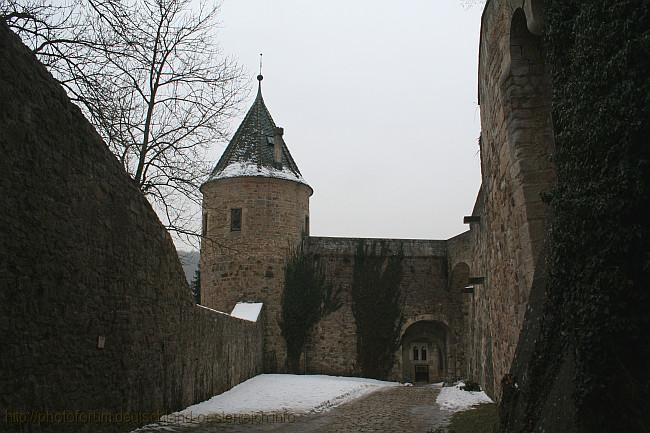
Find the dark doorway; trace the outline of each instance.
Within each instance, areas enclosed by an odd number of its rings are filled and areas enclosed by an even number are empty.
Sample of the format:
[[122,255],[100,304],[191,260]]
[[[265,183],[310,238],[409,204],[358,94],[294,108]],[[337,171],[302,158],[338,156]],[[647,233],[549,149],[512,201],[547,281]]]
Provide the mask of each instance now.
[[428,383],[429,381],[429,366],[427,365],[415,365],[415,382],[424,382]]
[[410,325],[403,334],[401,343],[403,380],[410,383],[440,381],[446,377],[448,328],[443,322],[429,320],[421,320]]

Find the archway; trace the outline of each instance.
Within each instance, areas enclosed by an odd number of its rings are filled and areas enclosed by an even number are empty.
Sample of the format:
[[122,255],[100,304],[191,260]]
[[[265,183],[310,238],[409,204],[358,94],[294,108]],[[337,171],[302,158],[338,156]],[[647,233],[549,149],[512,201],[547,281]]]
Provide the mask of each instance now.
[[447,326],[443,322],[428,320],[412,323],[405,331],[401,339],[402,373],[404,382],[419,383],[430,383],[442,381],[447,377],[447,356],[449,348],[448,340],[449,334]]
[[527,21],[527,26],[529,31],[533,34],[538,36],[542,34],[544,26],[544,0],[528,0],[524,2],[523,7]]
[[510,174],[513,181],[512,206],[523,210],[520,233],[523,237],[520,242],[529,257],[527,265],[530,273],[527,277],[532,278],[532,267],[542,245],[545,231],[546,207],[542,199],[542,193],[549,191],[552,187],[555,177],[554,167],[549,156],[553,154],[554,142],[551,115],[551,89],[549,77],[545,68],[542,38],[529,31],[526,14],[520,7],[514,12],[511,23],[509,39],[510,73],[504,83],[506,120],[509,148],[512,160]]

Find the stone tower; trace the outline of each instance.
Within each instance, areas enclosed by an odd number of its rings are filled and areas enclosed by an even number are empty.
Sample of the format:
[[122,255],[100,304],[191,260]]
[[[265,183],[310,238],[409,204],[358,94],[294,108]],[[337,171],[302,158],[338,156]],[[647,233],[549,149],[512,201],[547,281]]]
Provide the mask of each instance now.
[[284,267],[289,252],[309,230],[309,199],[313,191],[303,178],[283,139],[283,129],[276,126],[263,100],[260,74],[257,97],[208,179],[201,187],[203,198],[203,229],[204,237],[201,247],[201,303],[207,307],[229,313],[237,302],[264,302],[264,367],[266,372],[280,372],[285,370],[286,347],[280,331],[281,298],[284,282]]

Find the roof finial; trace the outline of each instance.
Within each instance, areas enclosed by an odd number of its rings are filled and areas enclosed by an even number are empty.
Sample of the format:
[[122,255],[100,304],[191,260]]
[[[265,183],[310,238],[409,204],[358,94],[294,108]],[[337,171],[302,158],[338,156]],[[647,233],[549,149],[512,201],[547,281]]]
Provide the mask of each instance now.
[[262,69],[262,58],[263,54],[261,52],[260,54],[260,65],[259,76],[258,74],[257,79],[260,83],[261,86],[261,81],[263,80]]

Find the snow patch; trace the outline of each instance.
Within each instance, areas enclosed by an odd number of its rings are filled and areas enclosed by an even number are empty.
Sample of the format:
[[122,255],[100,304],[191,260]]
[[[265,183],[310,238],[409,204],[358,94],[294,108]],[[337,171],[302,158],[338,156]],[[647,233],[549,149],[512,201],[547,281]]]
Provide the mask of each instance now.
[[246,320],[256,322],[262,309],[263,303],[252,303],[240,302],[235,305],[230,315],[237,318]]
[[442,388],[435,402],[443,409],[453,412],[465,410],[470,408],[473,406],[485,403],[492,403],[493,401],[482,391],[475,392],[462,390],[461,387],[465,385],[462,381],[455,385],[456,386]]
[[232,162],[220,172],[210,177],[208,181],[227,178],[253,176],[279,178],[294,181],[308,185],[304,178],[302,176],[295,173],[287,167],[280,169],[263,166],[259,166],[255,163],[247,162]]
[[179,415],[189,418],[196,418],[201,415],[206,416],[213,414],[248,414],[260,412],[271,413],[287,412],[293,414],[324,412],[334,407],[385,387],[401,385],[395,382],[388,382],[371,379],[317,375],[262,374],[248,380],[221,394],[215,396],[208,400],[188,407],[182,411],[166,416],[176,419]]

